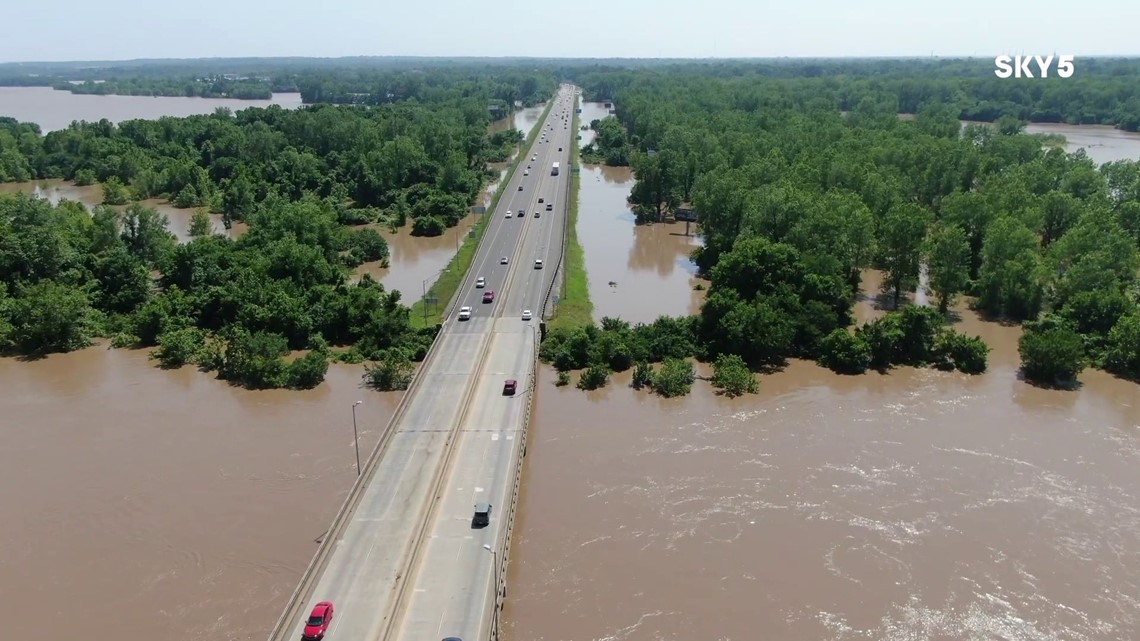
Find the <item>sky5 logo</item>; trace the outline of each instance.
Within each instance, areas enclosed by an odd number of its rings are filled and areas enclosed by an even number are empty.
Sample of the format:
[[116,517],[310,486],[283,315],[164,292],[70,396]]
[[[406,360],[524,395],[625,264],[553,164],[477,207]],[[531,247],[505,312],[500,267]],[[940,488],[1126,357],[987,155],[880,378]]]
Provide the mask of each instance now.
[[[1072,77],[1075,71],[1073,55],[1047,56],[1016,56],[1000,55],[995,58],[995,75],[1000,78],[1045,78],[1049,77],[1049,69],[1056,58],[1056,76],[1067,78]],[[1030,62],[1035,62],[1040,75],[1035,76],[1030,67]]]

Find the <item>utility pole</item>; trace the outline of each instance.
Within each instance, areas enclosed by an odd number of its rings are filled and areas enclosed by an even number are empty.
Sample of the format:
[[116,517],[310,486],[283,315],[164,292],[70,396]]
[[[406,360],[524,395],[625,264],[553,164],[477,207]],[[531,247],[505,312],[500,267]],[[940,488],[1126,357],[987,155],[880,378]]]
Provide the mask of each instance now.
[[359,476],[361,472],[361,468],[359,454],[359,447],[356,414],[356,407],[363,402],[359,400],[353,404],[352,409],[353,419],[354,441],[356,456],[356,467],[358,475]]

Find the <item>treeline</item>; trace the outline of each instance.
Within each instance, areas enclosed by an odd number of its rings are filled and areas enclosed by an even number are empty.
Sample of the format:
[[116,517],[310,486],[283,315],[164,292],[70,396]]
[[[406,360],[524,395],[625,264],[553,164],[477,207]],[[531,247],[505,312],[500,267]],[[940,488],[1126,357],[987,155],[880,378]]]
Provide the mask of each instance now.
[[551,69],[528,70],[490,66],[483,68],[456,68],[420,70],[354,69],[323,70],[297,73],[294,78],[305,104],[324,103],[377,105],[409,100],[424,102],[442,102],[477,96],[484,100],[486,106],[496,104],[502,107],[504,115],[513,108],[517,100],[525,106],[533,106],[548,99],[558,88],[557,78]]
[[0,179],[62,178],[82,184],[103,183],[110,204],[164,196],[180,207],[204,207],[230,220],[245,220],[258,205],[275,194],[294,201],[309,193],[332,200],[343,224],[382,222],[398,227],[412,218],[415,234],[438,235],[463,217],[490,174],[485,163],[503,159],[518,132],[487,135],[491,117],[483,100],[469,99],[429,104],[404,103],[375,108],[324,105],[292,110],[277,107],[244,109],[235,114],[222,108],[211,115],[122,122],[78,123],[40,137],[37,128],[0,118]]
[[[905,309],[850,333],[848,312],[863,268],[883,269],[886,298],[891,306],[905,304],[924,269],[939,312],[945,312],[960,293],[974,295],[977,308],[990,317],[1027,322],[1021,349],[1026,376],[1043,383],[1071,380],[1088,363],[1131,378],[1140,375],[1140,315],[1134,298],[1140,241],[1140,163],[1109,163],[1100,170],[1085,155],[1042,149],[1041,138],[1020,134],[1017,122],[961,128],[954,106],[922,104],[914,121],[900,121],[890,100],[864,99],[844,116],[807,81],[793,95],[776,94],[762,83],[647,74],[626,81],[613,97],[637,182],[630,197],[642,219],[661,220],[683,203],[692,203],[699,216],[704,245],[693,257],[711,282],[707,301],[692,326],[690,355],[708,359],[724,353],[740,355],[753,368],[771,367],[790,356],[813,358],[838,371],[855,372],[888,364],[929,364],[976,372],[985,368],[985,345],[943,330],[943,315]],[[598,365],[606,359],[581,351],[562,365]],[[565,337],[556,337],[545,354],[556,362]]]
[[55,89],[78,94],[220,98],[248,100],[267,100],[272,98],[273,88],[269,79],[244,78],[240,79],[216,76],[205,78],[192,77],[182,78],[130,78],[113,80],[77,82],[61,81],[52,84]]
[[[339,224],[332,205],[308,196],[297,203],[272,195],[249,216],[249,231],[236,241],[209,233],[209,221],[200,213],[192,242],[179,246],[158,211],[134,203],[123,210],[102,204],[91,213],[80,203],[65,201],[54,207],[45,199],[16,195],[0,197],[0,352],[34,356],[83,348],[99,337],[113,337],[114,346],[158,347],[153,356],[165,367],[192,363],[236,384],[252,388],[290,387],[307,389],[322,382],[330,359],[402,363],[423,358],[436,330],[413,330],[398,292],[390,292],[367,276],[359,284],[348,283],[347,272],[354,251],[374,260],[387,254],[387,245],[373,229],[353,231]],[[298,359],[285,359],[295,350],[310,350]]]
[[686,84],[694,100],[728,100],[740,111],[754,113],[762,104],[809,110],[827,104],[838,111],[851,111],[866,100],[881,103],[884,109],[899,113],[916,113],[921,105],[934,102],[950,106],[960,120],[992,122],[1007,116],[1028,122],[1111,125],[1129,131],[1140,131],[1140,59],[1077,58],[1074,77],[999,79],[994,74],[994,61],[988,59],[836,60],[747,61],[670,65],[667,73],[605,70],[580,71],[572,76],[584,87],[584,99],[595,100],[612,99],[632,83],[659,82],[665,77]]

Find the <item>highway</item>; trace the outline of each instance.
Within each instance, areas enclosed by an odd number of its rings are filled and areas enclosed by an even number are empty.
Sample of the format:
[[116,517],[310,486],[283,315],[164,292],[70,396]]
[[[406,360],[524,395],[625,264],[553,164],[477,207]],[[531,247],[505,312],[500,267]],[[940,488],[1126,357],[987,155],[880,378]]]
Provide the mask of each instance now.
[[[573,132],[570,115],[576,106],[575,89],[562,86],[532,148],[528,149],[493,212],[471,270],[455,298],[439,336],[341,512],[269,641],[298,640],[310,609],[319,601],[333,601],[336,612],[324,639],[362,641],[459,637],[467,641],[489,638],[494,620],[494,565],[504,566],[508,518],[529,415],[539,317],[560,261]],[[488,527],[472,529],[473,504],[489,502],[494,506]],[[520,385],[514,397],[502,395],[504,380],[515,379]],[[470,321],[456,318],[461,305],[473,308]],[[484,291],[495,291],[494,302],[482,303]],[[523,309],[533,310],[533,320],[522,321]],[[550,174],[554,161],[563,168],[557,177]],[[477,277],[486,278],[486,288],[475,288]],[[535,269],[536,258],[544,261],[543,269]],[[516,215],[520,207],[527,211],[522,219]]]

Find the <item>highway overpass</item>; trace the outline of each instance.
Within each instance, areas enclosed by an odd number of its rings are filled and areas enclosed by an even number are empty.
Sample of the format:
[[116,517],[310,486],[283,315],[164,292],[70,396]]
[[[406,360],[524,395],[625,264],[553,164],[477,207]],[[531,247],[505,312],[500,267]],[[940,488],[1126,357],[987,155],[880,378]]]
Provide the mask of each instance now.
[[[540,318],[561,262],[568,202],[570,149],[577,134],[571,124],[577,98],[573,87],[561,87],[532,147],[521,151],[519,164],[490,219],[470,272],[448,309],[443,328],[270,637],[270,641],[300,640],[305,618],[317,601],[333,601],[336,612],[325,638],[329,641],[421,641],[455,636],[468,641],[496,638],[513,510],[534,389]],[[493,504],[489,526],[475,530],[471,524],[475,503]],[[509,378],[519,381],[515,396],[503,396],[503,382]],[[456,318],[462,305],[473,309],[470,321]],[[494,302],[482,303],[484,291],[495,291]],[[522,321],[523,310],[532,310],[534,320]],[[563,168],[556,177],[550,174],[555,161]],[[486,288],[474,287],[478,277],[486,278]]]

